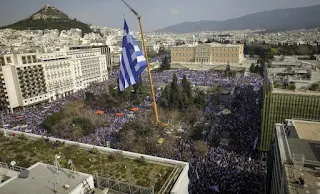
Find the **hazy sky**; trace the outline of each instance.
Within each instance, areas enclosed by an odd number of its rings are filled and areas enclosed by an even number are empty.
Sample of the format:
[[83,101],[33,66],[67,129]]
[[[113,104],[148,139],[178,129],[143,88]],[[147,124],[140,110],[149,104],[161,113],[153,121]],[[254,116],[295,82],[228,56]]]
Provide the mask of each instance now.
[[[187,21],[212,20],[223,20],[261,11],[285,8],[299,7],[320,4],[320,0],[126,0],[142,17],[145,31],[150,31]],[[123,28],[123,13],[125,16],[130,28],[134,30],[138,29],[138,23],[134,16],[126,7],[121,0],[0,0],[0,26],[7,25],[28,17],[37,11],[46,4],[54,6],[70,16],[84,22],[105,26]]]

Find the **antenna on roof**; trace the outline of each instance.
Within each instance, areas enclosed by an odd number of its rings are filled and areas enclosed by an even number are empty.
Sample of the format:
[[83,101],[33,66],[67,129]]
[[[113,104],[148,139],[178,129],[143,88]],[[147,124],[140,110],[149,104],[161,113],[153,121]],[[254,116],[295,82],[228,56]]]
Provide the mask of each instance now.
[[56,170],[56,173],[59,174],[58,170],[62,169],[61,168],[61,166],[58,160],[59,160],[61,156],[57,154],[55,155],[54,166]]
[[54,186],[54,190],[53,188],[54,193],[57,193],[57,189],[58,181],[57,174],[59,174],[59,172],[58,172],[61,168],[60,164],[58,160],[59,160],[61,156],[57,154],[56,153],[54,163],[54,167],[56,171],[54,173],[55,177]]
[[77,174],[75,167],[71,159],[68,160],[68,164],[70,167],[70,171],[68,175],[68,177],[70,177],[75,178],[75,174]]

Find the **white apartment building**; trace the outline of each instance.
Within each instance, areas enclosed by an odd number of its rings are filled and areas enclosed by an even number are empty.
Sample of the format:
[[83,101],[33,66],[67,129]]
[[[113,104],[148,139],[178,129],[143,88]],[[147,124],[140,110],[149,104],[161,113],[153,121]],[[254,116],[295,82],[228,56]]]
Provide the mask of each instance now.
[[153,51],[157,53],[159,53],[160,47],[160,45],[158,44],[149,44],[151,45],[147,45],[147,51],[149,52],[153,52]]
[[27,106],[49,100],[54,100],[63,97],[86,87],[92,82],[100,82],[108,79],[108,72],[107,67],[111,64],[110,49],[107,45],[101,46],[72,46],[61,48],[57,48],[53,50],[38,51],[33,53],[7,54],[0,56],[1,69],[0,72],[0,107],[3,109],[8,108],[12,112],[14,108]]

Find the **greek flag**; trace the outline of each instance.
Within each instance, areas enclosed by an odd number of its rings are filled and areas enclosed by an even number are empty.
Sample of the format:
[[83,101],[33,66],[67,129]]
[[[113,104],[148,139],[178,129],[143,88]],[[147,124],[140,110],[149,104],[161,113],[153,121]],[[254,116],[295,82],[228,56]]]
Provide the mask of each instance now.
[[124,33],[122,43],[122,52],[120,68],[119,83],[119,91],[123,91],[128,87],[137,83],[139,83],[139,76],[144,70],[147,66],[146,63],[146,59],[141,51],[138,46],[132,35],[126,22],[125,20],[124,23]]

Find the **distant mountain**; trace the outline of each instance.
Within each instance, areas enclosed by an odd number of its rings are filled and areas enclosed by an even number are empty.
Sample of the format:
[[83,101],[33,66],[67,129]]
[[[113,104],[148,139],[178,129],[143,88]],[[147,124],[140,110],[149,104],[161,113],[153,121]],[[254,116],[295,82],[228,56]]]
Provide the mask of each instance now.
[[182,33],[202,31],[225,30],[257,29],[278,30],[287,30],[315,28],[320,27],[320,5],[315,5],[313,6],[296,8],[282,9],[267,11],[246,15],[238,18],[221,21],[209,21],[187,22],[182,23],[164,28],[156,31],[157,32],[167,32]]
[[72,28],[78,28],[82,30],[82,33],[87,33],[92,32],[92,31],[88,25],[74,19],[69,18],[69,16],[58,9],[54,7],[49,5],[45,5],[42,9],[37,12],[29,17],[29,18],[22,20],[10,25],[2,27],[2,29],[6,28],[10,28],[18,30],[40,30],[49,29],[68,30]]

